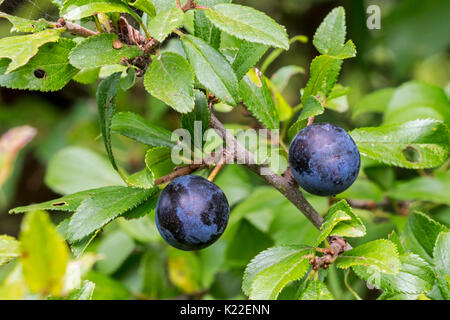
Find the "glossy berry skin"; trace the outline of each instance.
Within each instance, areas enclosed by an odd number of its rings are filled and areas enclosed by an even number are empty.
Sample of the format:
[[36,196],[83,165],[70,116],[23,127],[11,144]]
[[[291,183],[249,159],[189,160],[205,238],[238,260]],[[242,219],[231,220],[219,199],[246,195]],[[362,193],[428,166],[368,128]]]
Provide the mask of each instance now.
[[157,227],[161,235],[167,243],[176,248],[183,250],[198,250],[206,247],[212,244],[221,236],[225,229],[228,222],[230,209],[228,202],[222,190],[215,184],[199,176],[191,175],[186,175],[175,179],[166,186],[159,197],[156,209],[155,218]]
[[339,194],[351,186],[357,177],[360,169],[360,155],[357,147],[355,143],[348,133],[340,127],[326,123],[310,125],[299,131],[291,143],[289,150],[289,161],[293,175],[300,186],[307,191],[312,194],[323,196],[329,196]]

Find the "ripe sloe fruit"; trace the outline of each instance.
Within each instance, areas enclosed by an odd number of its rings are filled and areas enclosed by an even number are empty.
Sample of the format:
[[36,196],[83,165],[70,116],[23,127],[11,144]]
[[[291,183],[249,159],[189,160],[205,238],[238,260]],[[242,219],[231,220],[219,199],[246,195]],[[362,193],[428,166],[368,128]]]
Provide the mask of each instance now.
[[212,244],[221,236],[225,229],[228,222],[230,209],[228,202],[222,190],[215,184],[199,176],[191,175],[186,175],[177,178],[168,184],[161,193],[157,203],[155,219],[158,230],[167,243],[176,248],[183,250],[198,250],[206,247]]
[[307,191],[312,194],[323,196],[327,196],[339,194],[352,185],[358,175],[360,167],[360,157],[358,149],[355,143],[348,133],[340,127],[326,123],[310,125],[299,131],[291,143],[289,150],[289,161],[293,175],[300,186]]

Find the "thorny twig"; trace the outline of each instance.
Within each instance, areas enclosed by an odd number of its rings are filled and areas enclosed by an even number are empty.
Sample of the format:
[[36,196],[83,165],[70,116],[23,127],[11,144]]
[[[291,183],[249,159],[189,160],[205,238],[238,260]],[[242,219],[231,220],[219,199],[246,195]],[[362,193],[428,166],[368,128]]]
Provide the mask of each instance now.
[[317,248],[316,250],[324,254],[320,257],[316,256],[311,257],[310,263],[312,266],[313,270],[317,270],[320,268],[327,269],[329,265],[335,261],[339,254],[340,254],[351,249],[351,247],[346,240],[338,236],[332,236],[328,238],[329,244],[329,248]]

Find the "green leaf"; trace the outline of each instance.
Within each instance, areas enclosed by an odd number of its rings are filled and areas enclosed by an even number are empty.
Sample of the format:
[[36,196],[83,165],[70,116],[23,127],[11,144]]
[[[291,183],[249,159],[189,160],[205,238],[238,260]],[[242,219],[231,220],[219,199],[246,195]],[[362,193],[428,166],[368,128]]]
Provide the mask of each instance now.
[[325,54],[332,55],[338,53],[344,45],[345,38],[346,34],[345,15],[345,11],[343,7],[337,7],[332,10],[326,17],[320,25],[315,34],[313,40],[314,45],[320,53]]
[[320,102],[314,96],[310,96],[305,102],[299,117],[295,123],[289,128],[288,133],[289,137],[292,138],[302,129],[307,126],[307,122],[310,117],[317,116],[324,113],[324,108]]
[[252,8],[234,4],[219,4],[206,11],[206,15],[214,25],[223,31],[236,37],[250,42],[254,42],[280,48],[287,50],[289,48],[288,39],[285,28],[277,23],[265,14]]
[[354,266],[353,269],[358,276],[377,288],[392,293],[415,294],[426,293],[432,289],[435,279],[433,271],[431,268],[423,259],[416,255],[411,253],[408,253],[400,256],[401,265],[399,273],[394,275],[381,273],[375,268],[367,268],[360,266]]
[[93,189],[108,186],[124,185],[123,181],[107,160],[103,157],[87,149],[79,147],[68,147],[61,150],[52,157],[49,161],[45,177],[45,183],[54,191],[61,194],[70,194],[89,189]]
[[391,198],[402,200],[415,200],[428,201],[436,203],[440,203],[450,205],[450,171],[442,172],[435,171],[433,177],[429,176],[423,176],[412,179],[402,183],[397,183],[395,187],[390,190],[388,194]]
[[265,126],[269,129],[279,129],[279,118],[271,93],[266,81],[262,75],[258,75],[253,71],[252,71],[242,79],[239,85],[239,93],[244,103],[251,113]]
[[105,275],[94,271],[89,271],[86,278],[91,282],[95,283],[95,289],[93,293],[92,300],[126,300],[131,299],[132,296],[125,284]]
[[315,244],[317,246],[324,241],[327,237],[331,235],[335,235],[343,237],[363,237],[366,233],[366,229],[363,223],[360,218],[353,213],[350,207],[345,200],[342,200],[332,206],[325,217],[320,229],[320,233],[318,238]]
[[262,44],[254,43],[246,41],[242,41],[242,43],[232,64],[232,66],[239,81],[244,77],[251,68],[255,66],[268,49],[268,46]]
[[[61,39],[56,43],[49,43],[42,46],[34,57],[29,60],[20,60],[27,64],[9,73],[5,72],[12,67],[8,59],[0,59],[0,85],[12,89],[23,89],[45,91],[56,91],[62,88],[77,74],[78,70],[71,65],[68,60],[68,56],[71,49],[76,45],[74,41],[67,39]],[[32,45],[24,39],[24,42],[29,46]],[[19,47],[14,50],[22,51]],[[55,36],[54,42],[58,38]],[[32,34],[37,35],[38,33]]]
[[11,214],[23,213],[31,211],[44,210],[51,211],[51,210],[72,212],[76,210],[83,200],[95,193],[100,192],[104,192],[108,190],[112,190],[116,187],[105,187],[103,188],[95,189],[91,189],[79,192],[65,196],[49,201],[37,204],[33,204],[28,206],[23,206],[12,209],[8,212]]
[[106,192],[99,192],[84,200],[72,217],[69,224],[69,240],[74,241],[79,240],[104,226],[110,221],[123,213],[136,207],[152,196],[157,191],[154,189],[146,189],[123,187],[118,186],[113,190]]
[[112,12],[127,13],[136,16],[136,15],[127,5],[124,1],[120,0],[66,0],[63,4],[60,13],[62,17],[68,20],[77,20],[93,15],[100,13],[107,13]]
[[59,41],[58,40],[60,36],[60,32],[52,29],[46,30],[37,33],[26,35],[7,37],[0,39],[0,58],[7,58],[11,60],[4,74],[6,75],[22,66],[26,65],[30,59],[38,53],[40,47],[47,43]]
[[356,143],[361,154],[362,155],[381,162],[405,168],[429,168],[439,166],[447,159],[449,152],[449,135],[447,127],[440,121],[429,119],[411,121],[401,124],[376,127],[361,128],[353,130],[350,134]]
[[162,296],[169,286],[165,265],[167,262],[167,258],[165,252],[160,250],[157,248],[149,247],[151,248],[147,249],[140,262],[139,272],[141,276],[142,282],[142,290],[145,294],[154,299],[162,298]]
[[212,24],[207,18],[205,14],[202,10],[194,10],[194,35],[199,38],[203,40],[207,43],[212,47],[216,49],[220,49],[221,37],[221,31]]
[[[188,130],[191,136],[191,141],[194,146],[200,148],[203,146],[203,138],[205,133],[210,127],[210,111],[208,106],[208,102],[204,93],[196,89],[195,94],[195,107],[193,111],[182,116],[182,125],[184,129]],[[197,140],[194,139],[197,138]]]
[[20,246],[22,254],[20,259],[23,271],[23,275],[30,291],[34,293],[39,292],[43,294],[59,295],[62,289],[64,277],[68,260],[68,248],[63,238],[57,231],[46,212],[42,211],[33,211],[27,213],[22,223],[20,237]]
[[116,49],[113,44],[119,37],[115,34],[111,34],[103,33],[89,37],[81,41],[70,53],[69,60],[72,65],[80,69],[86,68],[90,69],[118,63],[124,58],[129,59],[136,57],[142,54],[142,52],[138,47],[125,44],[120,48]]
[[250,263],[245,270],[242,290],[253,300],[260,300],[275,299],[284,287],[292,281],[301,279],[309,267],[309,261],[305,256],[310,252],[310,248],[301,246],[283,246],[281,247],[274,247],[266,250],[257,255]]
[[370,112],[376,112],[383,113],[386,109],[393,94],[395,90],[394,88],[385,88],[373,92],[365,96],[356,103],[352,110],[352,117],[353,119],[362,114]]
[[200,266],[198,256],[192,252],[186,251],[181,251],[170,247],[169,252],[168,266],[169,278],[173,284],[183,292],[190,294],[196,292],[199,288],[199,282],[200,274],[199,276]]
[[437,283],[440,290],[441,294],[446,300],[450,300],[450,284],[449,280],[450,274],[450,232],[442,232],[438,235],[433,252],[433,263],[436,274]]
[[146,165],[152,174],[154,180],[164,176],[172,172],[175,166],[171,159],[171,149],[167,147],[156,147],[148,150],[146,154],[145,159]]
[[238,102],[238,84],[236,76],[232,68],[228,62],[219,52],[202,40],[193,36],[185,35],[182,39],[184,49],[189,60],[194,70],[196,76],[199,82],[213,93],[219,99],[228,104],[235,106]]
[[388,106],[384,114],[384,123],[389,124],[413,120],[420,118],[430,118],[450,123],[450,101],[442,88],[422,82],[412,81],[404,84],[397,88],[393,94]]
[[115,112],[116,97],[119,87],[120,80],[121,76],[120,72],[113,74],[101,82],[98,87],[96,95],[97,105],[101,130],[104,143],[109,159],[114,169],[118,171],[118,168],[113,154],[111,142],[111,132],[110,125],[111,127],[112,118]]
[[92,300],[93,293],[95,288],[95,284],[92,281],[84,280],[81,288],[77,289],[72,292],[67,296],[66,300]]
[[[239,267],[244,266],[259,252],[273,245],[273,241],[270,236],[256,227],[246,219],[242,219],[235,227],[230,230],[235,232],[228,233],[229,241],[226,250],[226,261],[231,266]],[[229,236],[233,233],[233,237]]]
[[120,87],[124,92],[129,90],[130,89],[135,85],[136,77],[136,70],[132,67],[128,69],[126,77],[120,79]]
[[383,192],[377,184],[368,179],[364,178],[360,176],[348,189],[341,193],[336,196],[338,198],[342,198],[360,200],[374,201],[377,202],[383,201],[384,196]]
[[440,232],[447,231],[445,227],[423,213],[415,211],[408,217],[408,219],[403,232],[405,248],[417,254],[427,261],[431,265],[433,262],[433,253],[436,240]]
[[397,274],[400,269],[401,263],[399,259],[399,255],[396,247],[394,243],[388,240],[380,239],[363,244],[341,254],[336,261],[337,267],[345,269],[355,266],[373,267],[383,273],[390,274]]
[[182,25],[184,20],[184,12],[180,9],[175,7],[166,11],[159,13],[153,18],[152,18],[148,24],[148,31],[151,36],[160,42],[163,42],[167,37],[167,36]]
[[92,69],[83,69],[78,72],[73,78],[73,80],[74,80],[85,85],[94,83],[99,77],[100,68],[96,68]]
[[336,81],[337,75],[339,73],[341,61],[327,55],[322,55],[313,59],[310,66],[310,78],[307,83],[302,97],[302,101],[306,101],[310,96],[314,96],[321,92],[327,92],[327,88],[333,87]]
[[151,214],[154,216],[154,212],[156,208],[157,202],[159,197],[159,193],[160,189],[155,187],[149,190],[153,190],[151,196],[145,201],[135,207],[130,209],[119,216],[128,220],[137,219],[138,219]]
[[297,74],[301,74],[305,73],[305,72],[304,68],[299,66],[293,65],[289,65],[283,67],[279,69],[272,75],[271,80],[272,82],[277,88],[280,92],[284,91],[288,84],[290,79],[295,75]]
[[307,286],[301,294],[299,298],[299,300],[335,300],[335,299],[328,289],[324,282],[319,280],[314,280],[316,281],[309,281]]
[[131,186],[142,188],[152,188],[154,185],[153,178],[152,174],[148,168],[145,168],[127,177],[127,183]]
[[7,263],[11,260],[15,258],[20,256],[19,242],[14,238],[7,235],[0,235],[0,266]]
[[151,17],[155,17],[156,13],[156,10],[154,4],[149,0],[136,0],[135,2],[131,3],[131,5],[147,14]]
[[47,28],[47,22],[43,19],[42,18],[38,20],[31,20],[6,14],[7,13],[0,12],[0,18],[3,18],[9,20],[13,25],[13,26],[10,31],[11,32],[39,32]]
[[132,252],[135,247],[134,241],[128,234],[121,230],[117,230],[113,232],[108,234],[102,238],[98,247],[97,253],[103,256],[103,259],[97,262],[96,266],[98,271],[106,275],[110,275],[117,271],[124,262]]
[[179,112],[184,113],[191,111],[194,107],[194,75],[190,66],[182,56],[176,53],[170,52],[164,52],[156,59],[154,59],[145,76],[144,84],[147,90],[155,97],[161,100],[169,105]]
[[171,140],[172,133],[164,128],[155,125],[149,122],[141,116],[135,113],[129,112],[120,112],[115,114],[112,120],[111,126],[111,130],[113,133],[117,133],[144,144],[151,146],[161,146],[174,147],[177,143]]
[[121,228],[123,230],[134,239],[139,242],[145,243],[157,241],[161,239],[160,235],[157,229],[154,219],[149,216],[150,215],[146,215],[140,218],[129,220],[121,217],[117,219],[117,221]]

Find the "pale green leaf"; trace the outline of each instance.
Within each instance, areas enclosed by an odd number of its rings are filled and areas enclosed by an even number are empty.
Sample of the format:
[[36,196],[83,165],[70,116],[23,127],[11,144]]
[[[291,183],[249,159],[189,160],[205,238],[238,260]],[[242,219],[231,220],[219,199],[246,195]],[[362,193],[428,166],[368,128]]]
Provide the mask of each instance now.
[[294,75],[306,73],[305,72],[304,68],[299,66],[293,65],[289,65],[283,67],[279,69],[271,76],[271,80],[272,82],[277,88],[280,92],[284,91],[288,84],[290,79],[294,76]]
[[377,112],[382,113],[388,106],[390,100],[395,90],[394,88],[385,88],[373,92],[361,98],[355,105],[352,109],[352,117],[355,118],[360,115],[366,113],[373,112]]
[[450,276],[450,232],[442,232],[438,235],[433,252],[433,263],[437,278],[437,283],[440,290],[441,294],[445,299],[450,300],[450,284],[449,280]]
[[411,81],[405,83],[396,89],[391,98],[384,114],[384,123],[389,124],[413,120],[420,118],[430,118],[450,123],[450,102],[444,90],[437,86],[417,81]]
[[[259,254],[247,267],[244,277],[248,277],[250,282],[249,293],[250,300],[261,300],[276,299],[278,295],[284,287],[292,281],[301,279],[309,267],[309,261],[305,256],[310,252],[310,248],[295,246],[277,247],[269,249]],[[263,260],[264,256],[267,259]]]
[[150,17],[154,17],[156,14],[156,10],[154,4],[149,0],[137,0],[130,4],[131,5],[149,15]]
[[90,69],[115,64],[120,62],[124,58],[130,59],[138,56],[142,54],[142,52],[138,47],[125,44],[120,48],[116,49],[113,45],[114,41],[118,41],[118,36],[115,34],[109,34],[103,33],[89,37],[80,42],[70,53],[69,60],[72,65],[80,69],[86,68]]
[[399,273],[394,275],[381,273],[380,271],[375,268],[366,268],[362,266],[354,266],[353,269],[358,276],[377,288],[392,293],[415,294],[426,293],[432,289],[435,279],[435,277],[432,269],[425,261],[415,254],[409,253],[400,256],[401,265]]
[[176,29],[180,27],[183,23],[184,17],[184,12],[180,9],[175,7],[164,12],[159,13],[153,18],[152,18],[148,24],[148,31],[150,35],[158,41],[163,42],[167,37],[171,33]]
[[93,15],[100,13],[107,13],[111,12],[126,13],[136,15],[128,6],[124,1],[120,0],[66,0],[63,4],[60,13],[62,17],[68,20],[77,20]]
[[90,281],[86,280],[84,281],[83,282],[82,287],[73,291],[67,296],[66,300],[92,300],[93,293],[95,289],[95,284]]
[[36,55],[40,47],[47,43],[59,41],[60,33],[58,30],[49,29],[37,33],[17,36],[7,37],[0,39],[0,58],[7,58],[11,60],[5,72],[3,73],[8,74],[22,66],[26,65],[30,59]]
[[366,228],[361,220],[352,210],[345,200],[342,200],[332,206],[325,217],[320,229],[320,234],[315,244],[317,246],[324,241],[327,237],[331,235],[335,235],[343,237],[360,237],[364,236],[366,232]]
[[38,20],[31,20],[6,14],[7,13],[0,12],[0,18],[3,18],[8,20],[12,23],[13,27],[11,28],[10,32],[39,32],[47,28],[47,22],[43,19],[42,18]]
[[299,298],[299,300],[335,300],[333,296],[328,289],[324,282],[319,280],[314,280],[316,281],[309,281],[306,287],[302,292]]
[[114,170],[109,162],[103,157],[87,149],[79,147],[68,147],[61,150],[52,157],[49,161],[45,177],[45,183],[56,192],[63,194],[69,194],[89,189],[93,189],[108,186],[124,185],[123,181],[120,177]]
[[433,264],[433,252],[437,238],[440,232],[446,231],[446,227],[437,222],[425,214],[417,211],[415,211],[409,215],[407,222],[403,231],[404,243],[405,248],[417,254],[427,261],[429,264]]
[[67,246],[61,235],[57,232],[56,228],[52,223],[47,213],[43,211],[33,211],[26,214],[22,223],[20,237],[20,247],[22,254],[20,259],[23,270],[23,275],[30,291],[34,293],[39,292],[43,294],[59,295],[62,289],[63,283],[63,278],[65,274],[69,255]]
[[382,273],[391,274],[396,274],[399,272],[401,264],[397,249],[394,243],[388,240],[380,239],[363,244],[341,254],[336,261],[337,267],[345,269],[354,266],[374,267]]
[[[78,70],[71,65],[68,60],[69,53],[75,45],[74,41],[67,39],[61,39],[56,43],[52,42],[44,45],[40,48],[36,55],[27,62],[23,60],[27,64],[9,73],[5,73],[10,64],[8,59],[0,59],[0,85],[12,89],[21,89],[45,91],[56,91],[62,88],[77,74]],[[32,34],[37,35],[38,33]]]
[[172,172],[175,166],[171,159],[171,149],[167,147],[156,147],[148,150],[145,157],[145,162],[147,167],[150,171],[152,173],[153,179],[157,179],[166,175]]
[[79,240],[107,224],[108,222],[127,211],[136,207],[151,197],[157,191],[154,189],[145,189],[125,187],[118,187],[107,192],[99,192],[84,200],[71,218],[69,225],[69,240],[74,241]]
[[97,262],[96,267],[98,271],[104,274],[110,275],[117,271],[124,262],[132,252],[135,247],[134,241],[128,234],[121,230],[117,230],[113,232],[108,234],[101,238],[97,251],[98,254],[104,258]]
[[406,168],[429,168],[439,166],[447,159],[450,147],[448,130],[445,124],[440,121],[429,119],[411,121],[401,124],[376,127],[361,128],[353,130],[350,134],[357,145],[361,155],[385,163]]
[[191,111],[194,107],[194,75],[190,66],[182,56],[176,53],[170,52],[163,52],[158,58],[154,59],[146,73],[144,83],[147,90],[155,97],[161,100],[169,105],[179,112],[184,113]]
[[412,179],[405,182],[400,182],[388,192],[389,197],[400,200],[415,200],[428,201],[436,203],[440,203],[450,205],[450,171],[442,172],[435,171],[433,176],[423,176]]
[[289,47],[287,34],[284,27],[275,22],[272,18],[261,12],[249,7],[233,4],[219,4],[206,11],[206,15],[214,25],[223,31],[241,39],[280,48],[287,50]]
[[215,49],[202,40],[193,36],[185,35],[182,39],[184,49],[189,61],[193,68],[198,81],[205,87],[211,91],[217,98],[228,104],[235,106],[238,102],[238,82],[235,74],[232,68],[226,59]]
[[15,258],[20,256],[19,242],[14,238],[10,236],[6,235],[0,235],[0,266],[7,263],[11,260]]

